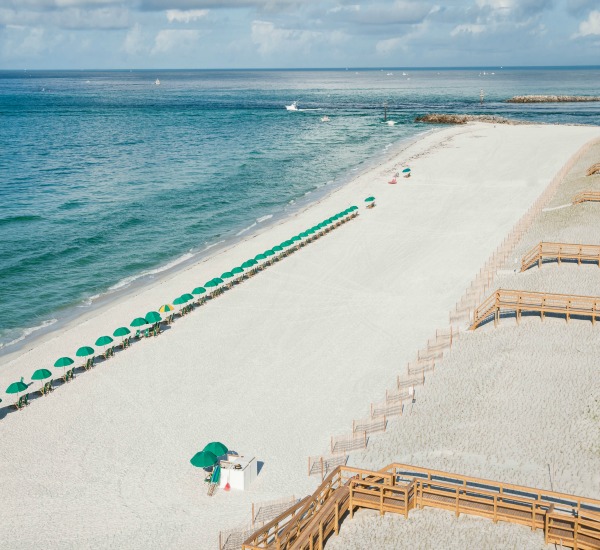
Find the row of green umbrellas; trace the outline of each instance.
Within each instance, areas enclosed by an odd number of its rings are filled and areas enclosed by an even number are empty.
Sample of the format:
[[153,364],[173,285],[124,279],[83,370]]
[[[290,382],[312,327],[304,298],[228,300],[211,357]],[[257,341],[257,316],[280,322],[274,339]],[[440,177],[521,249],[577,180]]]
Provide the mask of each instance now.
[[[220,277],[215,277],[206,282],[203,286],[197,287],[190,293],[186,293],[174,299],[172,304],[163,304],[158,311],[150,311],[143,317],[136,317],[130,322],[130,327],[137,328],[158,323],[162,320],[161,314],[174,312],[174,305],[183,306],[197,297],[216,287],[227,279],[230,279],[257,265],[261,261],[266,260],[271,257],[305,238],[309,237],[338,220],[357,210],[358,206],[351,206],[343,211],[261,253],[226,272],[222,273]],[[98,347],[106,347],[114,343],[113,337],[118,337],[125,338],[132,333],[128,327],[123,326],[118,328],[113,332],[113,336],[104,335],[98,338],[94,344]],[[27,388],[22,377],[21,381],[12,383],[7,389],[7,393],[19,393]],[[53,375],[48,369],[37,369],[32,376],[32,380],[45,380]],[[82,346],[76,352],[76,357],[88,357],[95,354],[94,348],[90,346]],[[54,367],[65,368],[74,364],[74,360],[66,356],[60,358],[54,363]],[[369,202],[374,200],[374,196],[364,199]]]

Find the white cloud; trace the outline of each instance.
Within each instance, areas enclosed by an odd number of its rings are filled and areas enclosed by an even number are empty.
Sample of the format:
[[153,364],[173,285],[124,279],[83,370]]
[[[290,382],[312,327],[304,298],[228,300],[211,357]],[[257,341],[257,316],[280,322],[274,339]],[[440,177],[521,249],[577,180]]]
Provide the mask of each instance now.
[[188,55],[192,49],[197,46],[198,40],[201,34],[199,30],[186,30],[164,29],[158,32],[155,38],[151,54],[164,53],[176,50],[180,50]]
[[467,34],[480,34],[486,30],[486,25],[480,24],[462,24],[455,27],[450,33],[453,37],[458,35],[462,33]]
[[573,38],[582,37],[593,35],[600,35],[600,11],[593,10],[589,15],[587,20],[581,22],[579,26],[579,32],[574,35]]
[[290,51],[308,51],[314,43],[323,39],[323,34],[319,32],[304,30],[277,28],[272,22],[256,20],[251,24],[251,36],[252,40],[258,47],[258,51],[263,55],[279,52],[283,50]]
[[136,23],[128,32],[125,38],[122,48],[127,54],[133,56],[138,55],[144,52],[148,48],[146,48],[141,26]]
[[378,41],[375,47],[378,54],[386,55],[397,49],[401,44],[403,38],[398,37],[392,38],[384,40]]
[[178,22],[185,23],[189,23],[195,21],[204,17],[209,13],[209,10],[205,9],[181,10],[174,9],[166,11],[166,16],[169,23]]

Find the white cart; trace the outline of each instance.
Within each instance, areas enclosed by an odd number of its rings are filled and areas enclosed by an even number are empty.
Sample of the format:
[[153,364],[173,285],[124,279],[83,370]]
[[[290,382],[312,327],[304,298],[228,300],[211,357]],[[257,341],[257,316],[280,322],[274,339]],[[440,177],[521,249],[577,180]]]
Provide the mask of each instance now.
[[249,457],[229,455],[227,460],[220,460],[221,467],[220,488],[224,488],[229,481],[231,489],[242,490],[247,490],[258,474],[257,461],[255,457]]

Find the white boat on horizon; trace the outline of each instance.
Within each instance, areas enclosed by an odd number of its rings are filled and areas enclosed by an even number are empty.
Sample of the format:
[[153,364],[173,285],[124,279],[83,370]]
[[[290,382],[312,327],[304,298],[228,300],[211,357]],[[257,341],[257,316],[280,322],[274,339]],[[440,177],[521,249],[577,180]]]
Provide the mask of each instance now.
[[321,122],[329,122],[330,120],[330,118],[326,115],[321,118]]
[[155,81],[155,85],[158,85],[156,86],[160,85],[160,80],[157,78]]
[[291,111],[298,111],[297,101],[293,101],[291,105],[286,105],[286,110]]

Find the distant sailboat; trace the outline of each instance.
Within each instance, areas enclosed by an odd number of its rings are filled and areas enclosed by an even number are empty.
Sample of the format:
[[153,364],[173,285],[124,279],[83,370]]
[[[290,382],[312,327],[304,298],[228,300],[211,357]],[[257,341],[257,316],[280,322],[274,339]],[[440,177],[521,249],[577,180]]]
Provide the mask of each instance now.
[[161,84],[159,79],[157,78],[155,81],[155,85],[159,86]]
[[330,120],[330,118],[326,115],[321,118],[321,122],[329,122]]

